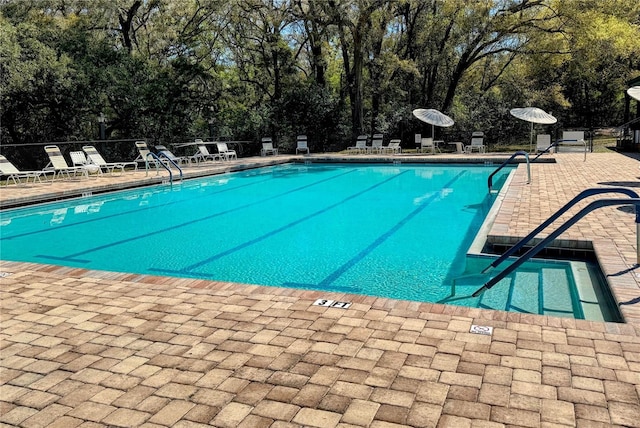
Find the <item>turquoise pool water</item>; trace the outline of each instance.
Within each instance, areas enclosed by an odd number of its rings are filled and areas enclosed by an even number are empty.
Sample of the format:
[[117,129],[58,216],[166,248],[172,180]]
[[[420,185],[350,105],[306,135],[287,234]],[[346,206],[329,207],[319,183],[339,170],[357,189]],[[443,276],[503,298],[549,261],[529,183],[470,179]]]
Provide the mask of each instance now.
[[[518,289],[515,299],[488,298],[500,291],[502,283],[481,299],[468,298],[476,284],[458,280],[458,295],[450,295],[454,279],[468,274],[466,252],[490,209],[494,197],[487,192],[487,179],[496,166],[464,165],[315,165],[285,165],[187,181],[178,185],[145,188],[5,211],[0,214],[2,259],[53,264],[111,271],[199,278],[255,284],[346,292],[405,299],[530,312],[545,307],[536,296],[535,305],[522,303],[532,301],[529,292],[539,293],[538,287],[515,287],[505,279],[506,296]],[[583,317],[578,297],[568,279],[562,308],[553,308],[558,315]],[[494,188],[499,188],[509,173],[508,167],[494,178]],[[531,265],[522,269],[540,269]]]

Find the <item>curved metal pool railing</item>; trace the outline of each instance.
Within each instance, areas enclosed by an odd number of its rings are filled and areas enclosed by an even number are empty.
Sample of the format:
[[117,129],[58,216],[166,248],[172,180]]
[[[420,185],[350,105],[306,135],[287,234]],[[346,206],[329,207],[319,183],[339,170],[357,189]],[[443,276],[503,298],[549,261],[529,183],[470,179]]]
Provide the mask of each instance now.
[[[178,169],[180,176],[180,180],[184,179],[183,178],[183,172],[179,165],[172,159],[164,153],[160,153],[157,157],[162,157]],[[173,181],[172,179],[172,175],[169,167],[163,162],[159,159],[161,162],[166,168],[170,172],[171,182]]]
[[517,151],[508,159],[501,164],[488,178],[488,184],[489,192],[492,192],[493,176],[517,156],[521,155],[525,156],[526,161],[527,165],[527,169],[528,179],[527,184],[531,183],[531,176],[530,169],[529,156],[527,152],[523,151]]
[[635,191],[625,188],[593,188],[584,190],[558,210],[551,216],[532,231],[502,254],[502,255],[483,270],[482,273],[486,273],[490,269],[496,267],[517,251],[521,249],[543,230],[580,201],[591,196],[604,193],[617,193],[624,194],[632,198],[640,198],[640,197]]
[[[168,171],[169,175],[169,181],[172,185],[173,181],[173,174],[170,167],[165,164],[159,157],[159,156],[151,152],[146,155],[146,158],[152,158],[156,167],[156,171],[158,171],[158,166],[161,166]],[[182,181],[183,175],[182,169],[173,161],[169,158],[165,156],[165,158],[169,160],[172,164],[176,166],[180,173],[180,178]],[[145,171],[148,176],[149,163],[148,159],[145,159]]]
[[596,209],[607,206],[620,205],[635,205],[636,241],[636,247],[638,248],[637,263],[640,265],[640,198],[632,198],[628,199],[604,199],[593,201],[563,224],[539,243],[521,256],[505,269],[486,283],[472,294],[472,297],[477,297],[483,292],[491,288],[499,282],[525,262],[534,256],[556,238],[587,214]]

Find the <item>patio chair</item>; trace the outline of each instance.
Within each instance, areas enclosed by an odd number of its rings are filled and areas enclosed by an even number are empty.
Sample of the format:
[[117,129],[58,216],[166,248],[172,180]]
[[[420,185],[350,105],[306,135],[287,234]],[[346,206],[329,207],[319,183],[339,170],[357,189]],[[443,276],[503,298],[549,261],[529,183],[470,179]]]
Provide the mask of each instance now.
[[356,154],[365,153],[367,152],[367,144],[368,136],[366,135],[359,135],[356,140],[356,142],[355,146],[353,146],[347,147],[348,153],[352,153]]
[[183,156],[179,156],[181,157],[176,156],[168,149],[163,145],[158,145],[154,147],[158,152],[158,156],[161,161],[170,160],[169,165],[172,162],[179,166],[183,164],[190,165],[190,161],[189,157]]
[[297,154],[301,151],[305,151],[307,155],[311,153],[310,152],[308,145],[307,136],[305,135],[298,135],[297,138],[296,154]]
[[261,152],[261,156],[266,156],[270,154],[275,155],[273,156],[278,155],[278,149],[273,147],[273,142],[271,137],[264,137],[261,139],[262,147]]
[[370,148],[368,148],[368,152],[371,153],[379,153],[381,154],[383,150],[383,134],[374,134],[372,137],[372,144]]
[[476,151],[479,153],[485,153],[484,137],[484,133],[480,131],[476,131],[472,133],[471,143],[465,147],[465,153],[470,154]]
[[432,137],[423,137],[425,138],[421,138],[419,151],[422,153],[426,152],[430,152],[431,154],[435,154],[436,148],[434,141]]
[[562,139],[556,147],[556,152],[586,152],[586,144],[584,138],[584,131],[563,131],[562,135]]
[[97,178],[100,173],[101,175],[101,171],[98,166],[94,165],[88,160],[83,151],[72,151],[69,153],[71,160],[71,162],[74,167],[82,167],[87,171],[87,175],[91,175],[95,174],[93,178]]
[[210,161],[222,160],[221,154],[213,153],[209,152],[207,148],[205,143],[200,139],[196,139],[195,142],[197,144],[198,150],[192,157],[191,155],[191,160],[197,163],[201,162]]
[[235,150],[233,150],[229,149],[226,143],[216,143],[217,149],[219,154],[224,160],[237,159],[237,154]]
[[64,179],[71,179],[73,173],[73,178],[77,177],[79,173],[84,178],[89,178],[89,170],[84,166],[69,166],[57,145],[48,145],[43,148],[47,154],[50,162],[45,166],[44,170],[53,170],[55,174],[54,176],[58,176]]
[[86,157],[85,153],[81,151],[71,151],[69,153],[71,160],[72,165],[75,166],[84,166],[89,164],[89,162]]
[[139,155],[133,160],[136,164],[140,163],[144,163],[145,167],[148,167],[150,162],[154,166],[158,167],[159,165],[157,160],[153,156],[149,156],[149,154],[152,154],[145,141],[136,141],[135,144],[137,151],[138,149]]
[[106,162],[102,156],[97,150],[94,146],[83,146],[82,148],[85,153],[87,158],[90,163],[95,165],[99,168],[99,172],[102,173],[103,169],[107,172],[113,175],[115,174],[115,170],[119,168],[120,173],[124,173],[126,166],[133,166],[136,171],[137,169],[137,162]]
[[[18,169],[7,159],[2,155],[0,155],[0,175],[7,176],[6,184],[8,185],[11,179],[15,185],[28,184],[30,178],[33,178],[33,184],[37,182],[42,183],[41,176],[44,176],[46,181],[52,182],[55,175],[54,171],[22,171]],[[47,180],[47,174],[52,173],[52,180]],[[22,181],[24,179],[24,184]]]
[[399,139],[391,139],[387,147],[383,147],[384,151],[384,153],[394,154],[394,155],[402,152],[401,145],[401,140]]
[[[539,152],[543,152],[550,147],[551,143],[551,136],[548,134],[538,134],[537,136],[536,147],[536,151]],[[551,153],[553,150],[552,148]]]

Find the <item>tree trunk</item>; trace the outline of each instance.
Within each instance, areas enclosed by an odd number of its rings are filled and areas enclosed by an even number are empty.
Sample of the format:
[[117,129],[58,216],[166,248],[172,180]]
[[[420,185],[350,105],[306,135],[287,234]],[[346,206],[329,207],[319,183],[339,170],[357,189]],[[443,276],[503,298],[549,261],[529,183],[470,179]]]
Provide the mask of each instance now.
[[130,52],[132,51],[132,37],[131,39],[132,23],[133,19],[137,11],[143,3],[139,0],[136,0],[132,6],[126,11],[126,16],[119,14],[118,18],[121,28],[123,43],[127,50]]

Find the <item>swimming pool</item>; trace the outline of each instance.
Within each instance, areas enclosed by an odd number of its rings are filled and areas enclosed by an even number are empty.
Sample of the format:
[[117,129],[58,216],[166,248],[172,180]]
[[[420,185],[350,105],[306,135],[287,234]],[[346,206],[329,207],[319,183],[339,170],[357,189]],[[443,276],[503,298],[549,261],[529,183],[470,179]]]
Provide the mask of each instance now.
[[[405,299],[530,312],[545,307],[543,289],[535,305],[514,302],[531,301],[531,295],[515,290],[532,288],[509,283],[509,277],[479,300],[468,297],[476,283],[458,280],[457,289],[466,294],[451,295],[451,283],[469,273],[466,252],[488,213],[495,197],[487,191],[487,178],[496,166],[468,165],[341,165],[327,164],[301,165],[291,164],[191,180],[175,186],[158,186],[5,211],[0,214],[2,259],[46,263],[111,271],[198,278],[246,283],[344,292]],[[581,298],[568,278],[562,308],[554,308],[554,314],[582,318]],[[494,176],[494,188],[499,188],[509,174],[508,168]],[[505,287],[508,298],[489,298]],[[522,269],[540,269],[531,264]]]

